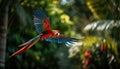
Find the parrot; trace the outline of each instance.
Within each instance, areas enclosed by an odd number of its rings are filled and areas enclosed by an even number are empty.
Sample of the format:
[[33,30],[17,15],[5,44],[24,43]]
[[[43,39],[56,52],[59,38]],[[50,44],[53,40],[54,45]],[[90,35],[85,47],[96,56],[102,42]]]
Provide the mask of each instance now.
[[64,45],[69,46],[76,42],[76,40],[77,40],[79,39],[67,37],[62,34],[57,30],[52,30],[52,28],[50,26],[50,22],[49,18],[45,13],[45,12],[40,9],[36,9],[38,10],[34,10],[33,13],[33,20],[35,27],[35,28],[38,33],[38,35],[26,42],[18,46],[21,48],[9,56],[10,58],[23,53],[27,50],[31,48],[33,45],[39,41],[44,40],[50,42],[52,42],[60,44],[66,44]]

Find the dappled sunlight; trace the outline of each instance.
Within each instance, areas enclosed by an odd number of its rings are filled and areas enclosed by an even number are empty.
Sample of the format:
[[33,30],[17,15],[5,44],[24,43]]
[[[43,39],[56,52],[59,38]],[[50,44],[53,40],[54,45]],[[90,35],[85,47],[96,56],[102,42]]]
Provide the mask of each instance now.
[[62,23],[73,24],[71,20],[70,22],[70,17],[68,15],[64,14],[63,14],[60,16],[61,20]]

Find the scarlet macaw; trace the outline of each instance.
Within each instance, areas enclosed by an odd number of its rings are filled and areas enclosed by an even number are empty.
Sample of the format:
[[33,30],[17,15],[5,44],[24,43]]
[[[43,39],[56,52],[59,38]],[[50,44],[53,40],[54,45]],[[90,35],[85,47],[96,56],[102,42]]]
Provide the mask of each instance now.
[[43,40],[51,42],[59,43],[64,44],[68,46],[72,44],[72,42],[73,44],[75,40],[76,40],[78,39],[66,37],[63,35],[59,33],[60,32],[56,30],[52,30],[50,26],[50,22],[46,14],[41,10],[35,10],[34,13],[33,18],[34,24],[36,29],[39,34],[40,35],[38,35],[35,37],[24,43],[18,46],[23,47],[21,48],[17,51],[13,53],[10,57],[17,56],[15,55],[21,54],[30,48],[37,42],[41,40]]

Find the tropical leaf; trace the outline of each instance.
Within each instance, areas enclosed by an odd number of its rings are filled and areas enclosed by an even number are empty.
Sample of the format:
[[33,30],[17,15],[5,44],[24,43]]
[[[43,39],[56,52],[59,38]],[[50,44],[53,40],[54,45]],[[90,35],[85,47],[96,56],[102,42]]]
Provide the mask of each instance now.
[[[107,35],[112,33],[113,31],[111,30],[115,27],[120,27],[120,20],[116,21],[112,20],[100,20],[89,24],[86,26],[85,27],[83,31],[89,34],[92,34],[99,35],[97,34],[102,35],[106,35],[107,33]],[[116,31],[118,30],[117,28]],[[118,33],[120,32],[115,32]]]
[[[119,8],[120,0],[86,0],[86,3],[88,7],[91,11],[96,19],[120,19],[120,12]],[[115,13],[117,14],[114,14]],[[111,17],[111,15],[112,15],[112,16]]]

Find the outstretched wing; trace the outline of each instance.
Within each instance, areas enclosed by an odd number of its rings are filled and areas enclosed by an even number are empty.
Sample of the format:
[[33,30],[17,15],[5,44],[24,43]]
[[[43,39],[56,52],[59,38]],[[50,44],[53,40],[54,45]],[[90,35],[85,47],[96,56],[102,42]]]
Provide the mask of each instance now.
[[47,38],[44,40],[51,42],[53,42],[61,44],[66,44],[64,45],[69,46],[76,42],[78,39],[66,37],[62,36],[57,36],[59,37],[53,37]]
[[50,23],[48,18],[46,14],[41,10],[35,10],[33,14],[34,16],[33,21],[34,19],[34,24],[36,29],[39,34],[42,34],[43,30],[44,31],[52,29],[50,27]]

